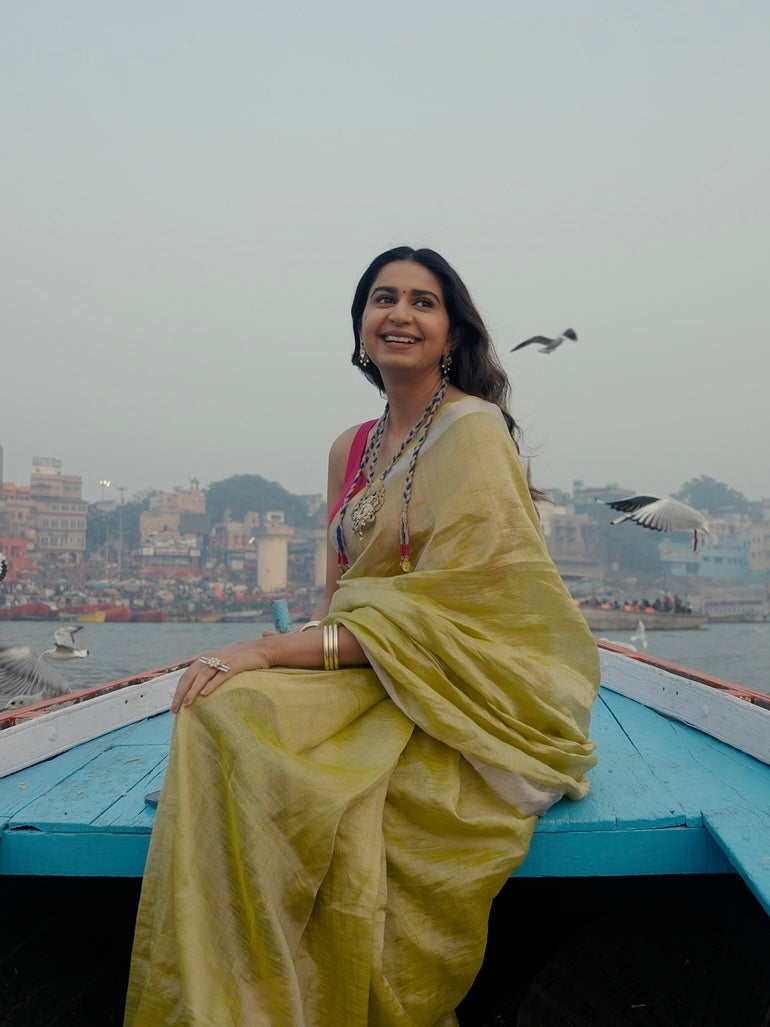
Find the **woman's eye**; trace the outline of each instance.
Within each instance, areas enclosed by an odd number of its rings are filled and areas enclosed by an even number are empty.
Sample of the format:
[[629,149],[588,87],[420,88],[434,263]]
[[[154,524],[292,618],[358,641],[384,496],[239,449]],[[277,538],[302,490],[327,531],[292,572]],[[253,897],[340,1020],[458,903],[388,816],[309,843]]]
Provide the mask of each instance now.
[[421,298],[416,301],[418,306],[423,306],[429,308],[433,306],[432,302],[426,298]]

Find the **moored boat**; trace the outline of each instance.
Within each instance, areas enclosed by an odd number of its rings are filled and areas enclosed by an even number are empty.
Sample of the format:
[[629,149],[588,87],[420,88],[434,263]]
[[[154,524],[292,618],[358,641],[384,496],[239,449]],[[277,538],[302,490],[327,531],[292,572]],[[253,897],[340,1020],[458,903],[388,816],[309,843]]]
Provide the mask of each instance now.
[[141,623],[162,623],[166,621],[166,611],[162,609],[146,609],[144,610],[134,610],[132,618],[134,622]]
[[104,623],[107,611],[103,609],[98,609],[76,614],[75,619],[78,623]]
[[707,616],[685,613],[617,609],[585,604],[578,607],[592,631],[623,631],[636,628],[640,620],[647,630],[692,630],[703,626],[710,620]]
[[219,619],[224,623],[246,623],[257,622],[263,620],[268,616],[262,608],[258,609],[233,611],[227,611],[223,613]]
[[104,611],[104,621],[107,623],[125,623],[130,622],[133,618],[132,610],[127,606],[117,606]]
[[2,611],[3,615],[2,619],[15,620],[54,620],[58,618],[58,609],[54,604],[43,601],[32,601],[8,607],[4,607]]

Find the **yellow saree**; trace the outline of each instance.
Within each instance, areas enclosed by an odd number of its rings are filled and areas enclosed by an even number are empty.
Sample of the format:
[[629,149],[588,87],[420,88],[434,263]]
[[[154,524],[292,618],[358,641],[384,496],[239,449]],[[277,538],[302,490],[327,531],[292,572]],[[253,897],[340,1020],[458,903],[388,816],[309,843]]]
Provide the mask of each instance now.
[[353,561],[340,583],[329,616],[354,632],[372,665],[329,672],[285,669],[240,674],[178,715],[145,877],[135,940],[126,1023],[146,1027],[175,1024],[205,1027],[436,1027],[456,1023],[453,1011],[470,986],[483,956],[489,905],[506,878],[525,857],[537,815],[564,794],[577,799],[587,791],[586,771],[596,762],[588,734],[590,710],[599,681],[595,644],[547,555],[517,454],[497,408],[470,398],[442,407],[420,455],[409,510],[413,571],[400,573],[398,528],[405,462],[394,467],[376,523],[361,539],[344,529]]

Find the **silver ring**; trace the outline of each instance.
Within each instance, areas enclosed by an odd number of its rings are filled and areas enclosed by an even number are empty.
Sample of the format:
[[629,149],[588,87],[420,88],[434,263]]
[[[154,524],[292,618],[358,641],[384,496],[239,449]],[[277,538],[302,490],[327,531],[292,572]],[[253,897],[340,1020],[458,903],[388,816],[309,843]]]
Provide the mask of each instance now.
[[230,672],[230,667],[222,662],[216,657],[200,657],[198,661],[210,667],[218,672]]

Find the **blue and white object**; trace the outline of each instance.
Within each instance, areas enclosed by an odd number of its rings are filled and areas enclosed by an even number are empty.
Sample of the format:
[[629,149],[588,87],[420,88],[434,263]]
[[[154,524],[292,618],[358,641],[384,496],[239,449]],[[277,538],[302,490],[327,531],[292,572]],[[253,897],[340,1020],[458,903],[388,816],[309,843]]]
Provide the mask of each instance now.
[[277,600],[272,603],[272,612],[274,625],[277,632],[282,633],[288,633],[291,629],[288,606],[286,600]]

